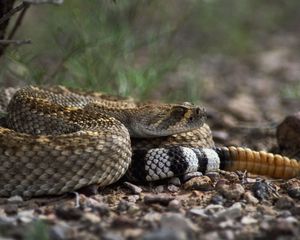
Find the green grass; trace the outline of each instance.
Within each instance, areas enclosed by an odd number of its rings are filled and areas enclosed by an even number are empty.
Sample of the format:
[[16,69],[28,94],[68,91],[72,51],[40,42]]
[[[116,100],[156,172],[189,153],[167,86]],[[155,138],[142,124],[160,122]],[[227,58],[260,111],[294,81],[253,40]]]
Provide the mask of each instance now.
[[60,6],[44,5],[32,6],[27,14],[17,35],[16,39],[32,39],[31,45],[9,48],[5,56],[1,58],[0,71],[0,84],[9,85],[11,81],[15,84],[60,84],[84,89],[99,90],[122,95],[131,95],[144,99],[151,97],[155,92],[159,90],[162,83],[184,63],[190,61],[195,70],[191,68],[191,73],[184,76],[182,90],[179,86],[177,91],[162,93],[163,98],[171,100],[178,99],[192,100],[201,98],[201,75],[197,75],[197,64],[192,64],[204,54],[220,54],[233,56],[242,60],[254,54],[262,48],[266,36],[285,30],[293,30],[293,23],[300,20],[296,10],[300,8],[300,2],[296,0],[285,1],[231,0],[224,2],[220,0],[204,0],[183,2],[176,0],[164,1],[124,0],[120,1],[102,0],[91,0],[87,1],[74,0],[66,1]]
[[32,227],[26,232],[24,240],[48,240],[50,239],[48,233],[48,228],[45,223],[44,223],[41,221],[37,221],[32,223]]

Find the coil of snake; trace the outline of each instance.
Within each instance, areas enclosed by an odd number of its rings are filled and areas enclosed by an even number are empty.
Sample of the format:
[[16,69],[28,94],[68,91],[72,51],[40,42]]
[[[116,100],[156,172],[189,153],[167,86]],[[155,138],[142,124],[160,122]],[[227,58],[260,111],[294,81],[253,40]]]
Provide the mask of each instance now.
[[6,114],[1,120],[0,135],[0,197],[7,197],[17,195],[27,198],[44,195],[56,195],[73,191],[88,185],[95,184],[102,186],[106,186],[117,181],[126,173],[131,179],[142,181],[152,181],[175,176],[195,171],[205,172],[222,170],[245,170],[257,174],[266,175],[276,178],[290,178],[300,175],[300,165],[296,160],[262,151],[258,152],[246,148],[234,147],[215,147],[210,129],[205,122],[206,117],[204,108],[187,103],[175,104],[137,103],[129,99],[120,99],[96,93],[87,93],[71,91],[63,87],[39,88],[30,86],[19,89],[1,89],[0,110]]

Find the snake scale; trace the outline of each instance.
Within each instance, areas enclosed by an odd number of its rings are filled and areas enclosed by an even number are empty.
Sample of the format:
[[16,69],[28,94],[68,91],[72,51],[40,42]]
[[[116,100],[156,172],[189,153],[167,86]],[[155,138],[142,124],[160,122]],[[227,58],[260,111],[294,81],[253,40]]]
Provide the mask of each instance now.
[[228,170],[245,170],[257,174],[266,175],[276,178],[291,178],[300,175],[300,165],[296,160],[270,153],[254,151],[246,148],[234,147],[215,147],[209,126],[205,122],[206,117],[204,108],[187,103],[179,104],[145,103],[138,103],[128,99],[121,99],[101,94],[72,91],[62,87],[46,88],[28,86],[20,89],[0,89],[0,106],[4,116],[1,120],[0,135],[0,197],[7,197],[18,195],[27,198],[44,195],[56,195],[73,191],[88,185],[94,184],[105,186],[115,182],[125,174],[132,179],[140,181],[153,181],[195,171],[209,172],[221,169]]

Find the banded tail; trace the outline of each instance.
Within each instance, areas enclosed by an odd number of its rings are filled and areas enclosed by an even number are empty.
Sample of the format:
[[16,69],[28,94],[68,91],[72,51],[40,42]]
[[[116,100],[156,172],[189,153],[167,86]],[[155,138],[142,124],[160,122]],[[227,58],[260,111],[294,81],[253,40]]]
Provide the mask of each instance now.
[[284,156],[276,154],[268,153],[264,151],[254,151],[248,148],[236,147],[201,148],[191,148],[176,146],[168,148],[154,148],[147,151],[145,150],[136,150],[133,152],[132,163],[128,171],[129,178],[140,181],[153,181],[180,175],[191,172],[200,171],[203,173],[221,170],[232,171],[240,170],[241,171],[247,171],[254,174],[269,176],[269,177],[287,179],[300,176],[300,162],[294,159],[290,159]]
[[287,157],[278,154],[274,154],[263,151],[254,151],[248,148],[234,147],[223,147],[219,148],[216,148],[216,152],[217,152],[220,159],[220,169],[231,171],[242,170],[246,170],[251,173],[255,174],[268,176],[274,178],[289,179],[295,177],[300,176],[300,162],[294,159],[290,159]]

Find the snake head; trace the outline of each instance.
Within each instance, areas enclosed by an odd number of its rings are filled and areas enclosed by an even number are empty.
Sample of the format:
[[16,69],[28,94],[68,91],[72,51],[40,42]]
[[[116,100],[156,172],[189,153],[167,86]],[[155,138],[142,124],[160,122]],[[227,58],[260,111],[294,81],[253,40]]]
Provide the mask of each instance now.
[[160,105],[152,104],[140,106],[131,118],[130,125],[128,128],[132,136],[137,137],[141,137],[145,138],[165,136],[171,135],[193,130],[202,126],[206,119],[206,114],[205,109],[198,106],[195,106],[190,103],[185,103],[181,104],[164,104]]

